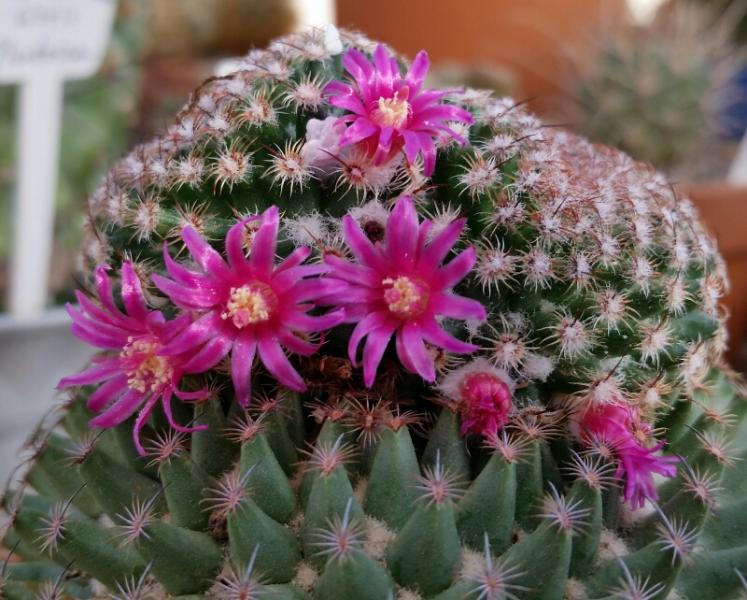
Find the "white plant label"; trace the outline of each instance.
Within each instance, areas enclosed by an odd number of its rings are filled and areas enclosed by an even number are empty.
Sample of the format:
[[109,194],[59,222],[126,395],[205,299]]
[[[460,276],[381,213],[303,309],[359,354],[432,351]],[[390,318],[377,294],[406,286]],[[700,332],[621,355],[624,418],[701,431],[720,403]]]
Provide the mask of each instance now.
[[116,7],[116,0],[0,0],[0,84],[19,84],[18,123],[18,154],[9,307],[11,312],[20,316],[31,316],[40,312],[46,304],[50,259],[52,244],[64,81],[89,77],[95,73],[102,61],[110,34]]
[[7,83],[23,82],[31,78],[49,77],[60,80],[85,78],[94,74],[100,65],[107,45],[116,6],[116,0],[0,0],[0,82]]

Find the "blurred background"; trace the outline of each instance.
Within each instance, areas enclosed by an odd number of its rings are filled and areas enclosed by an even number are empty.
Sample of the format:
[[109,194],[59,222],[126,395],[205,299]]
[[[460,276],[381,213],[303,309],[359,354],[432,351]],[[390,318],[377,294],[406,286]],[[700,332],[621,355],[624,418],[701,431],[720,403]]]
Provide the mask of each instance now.
[[56,379],[83,366],[88,351],[71,338],[62,305],[72,296],[86,198],[110,164],[131,146],[146,139],[165,126],[198,84],[255,46],[263,46],[273,37],[310,25],[332,23],[360,30],[410,56],[425,47],[434,65],[430,83],[434,86],[470,85],[527,102],[548,123],[575,129],[597,141],[619,147],[638,159],[653,163],[696,203],[725,255],[732,286],[726,301],[731,312],[729,358],[736,369],[747,370],[747,142],[744,134],[747,121],[747,0],[407,0],[379,0],[375,3],[347,0],[117,0],[115,19],[102,63],[94,77],[65,83],[52,255],[45,310],[24,317],[9,313],[10,273],[18,166],[18,85],[0,85],[0,437],[0,480],[5,478],[14,453],[36,420],[51,406]]

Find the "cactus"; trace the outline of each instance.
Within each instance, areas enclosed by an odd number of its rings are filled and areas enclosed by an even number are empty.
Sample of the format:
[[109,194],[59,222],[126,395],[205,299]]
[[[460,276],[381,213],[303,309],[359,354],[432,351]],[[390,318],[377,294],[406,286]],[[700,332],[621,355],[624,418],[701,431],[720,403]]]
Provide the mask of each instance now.
[[743,61],[730,39],[734,26],[734,14],[716,15],[712,10],[685,2],[666,4],[649,24],[623,28],[616,24],[599,36],[592,64],[583,65],[579,60],[579,73],[571,85],[572,106],[568,107],[566,116],[581,131],[595,141],[619,147],[636,159],[649,162],[675,175],[692,179],[694,170],[700,174],[707,174],[706,165],[711,169],[718,166],[702,156],[703,145],[708,145],[718,149],[717,140],[731,125],[725,122],[724,111],[730,108],[738,95],[734,81]]
[[292,35],[249,55],[236,73],[204,83],[166,133],[120,160],[91,199],[84,256],[87,287],[69,309],[75,335],[102,350],[85,370],[59,382],[69,395],[53,419],[32,436],[25,474],[2,497],[9,524],[3,538],[9,556],[0,573],[4,597],[222,598],[419,599],[733,598],[740,594],[747,569],[744,468],[745,402],[741,384],[723,363],[724,327],[718,300],[725,284],[723,263],[688,200],[677,195],[662,176],[622,154],[543,124],[518,104],[473,90],[423,90],[428,58],[422,51],[411,64],[356,33],[328,29]]

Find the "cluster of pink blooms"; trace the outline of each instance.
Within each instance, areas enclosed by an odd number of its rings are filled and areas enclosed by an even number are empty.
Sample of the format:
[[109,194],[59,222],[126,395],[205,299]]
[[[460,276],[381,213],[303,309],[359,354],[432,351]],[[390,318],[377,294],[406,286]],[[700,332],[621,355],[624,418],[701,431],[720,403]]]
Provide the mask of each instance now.
[[[97,303],[78,292],[79,307],[68,306],[75,335],[103,351],[83,373],[62,379],[59,386],[100,385],[88,398],[92,427],[111,428],[136,415],[133,430],[135,447],[143,454],[140,433],[159,402],[171,427],[188,433],[201,428],[178,425],[171,412],[172,396],[185,401],[204,400],[211,394],[208,388],[181,390],[184,377],[209,372],[228,358],[235,396],[242,407],[250,404],[253,367],[258,361],[279,384],[301,393],[307,387],[288,355],[309,356],[320,350],[325,332],[343,323],[355,323],[347,348],[351,363],[362,366],[365,386],[374,386],[377,370],[393,337],[397,357],[404,369],[431,383],[436,380],[434,348],[457,354],[475,353],[480,348],[456,338],[446,328],[444,319],[482,321],[488,317],[482,304],[452,291],[475,267],[476,251],[471,245],[447,261],[459,239],[466,221],[458,218],[436,231],[432,220],[421,220],[411,197],[399,197],[387,219],[383,241],[373,243],[350,214],[341,219],[344,237],[353,259],[327,254],[321,263],[307,263],[311,248],[299,247],[282,260],[275,260],[280,217],[277,206],[238,222],[227,231],[224,257],[189,225],[180,232],[195,268],[176,263],[164,245],[165,275],[154,274],[151,281],[181,311],[172,321],[149,307],[132,263],[123,262],[120,275],[122,311],[117,305],[107,267],[99,266],[95,273]],[[382,166],[402,153],[411,164],[422,158],[424,175],[431,176],[436,164],[436,139],[466,142],[448,124],[470,124],[473,116],[463,108],[441,102],[448,92],[421,89],[429,64],[426,52],[420,52],[404,76],[395,58],[380,44],[370,60],[355,48],[344,54],[343,65],[354,81],[329,83],[324,93],[330,104],[345,111],[334,123],[340,131],[337,147],[353,146]],[[602,441],[612,449],[618,461],[617,477],[625,476],[625,498],[635,507],[656,496],[652,474],[674,475],[676,459],[656,456],[663,443],[647,448],[633,434],[636,416],[631,408],[617,403],[600,403],[587,406],[577,419],[583,442]],[[459,401],[462,434],[494,435],[507,424],[512,408],[513,382],[477,358],[453,376],[454,383],[440,386]]]
[[582,441],[591,444],[604,444],[610,448],[617,462],[616,479],[625,477],[624,498],[635,508],[643,507],[646,499],[656,501],[658,496],[653,478],[653,473],[668,477],[676,476],[676,464],[680,461],[675,457],[658,455],[665,442],[660,441],[651,447],[645,446],[635,435],[635,430],[646,431],[646,427],[641,425],[634,407],[620,402],[593,402],[582,408],[576,419],[579,430],[578,434]]
[[[230,354],[230,370],[238,402],[245,407],[250,401],[252,368],[256,357],[281,385],[302,393],[307,386],[288,358],[288,353],[309,357],[322,345],[310,338],[345,321],[358,321],[348,347],[354,364],[360,340],[367,338],[363,353],[364,379],[367,387],[374,384],[377,368],[392,335],[396,335],[396,350],[405,368],[431,382],[435,380],[434,360],[424,342],[458,353],[472,352],[478,348],[455,338],[441,327],[436,317],[485,319],[485,311],[480,303],[454,294],[450,290],[468,274],[476,258],[471,247],[445,265],[440,265],[459,237],[465,222],[457,220],[426,244],[431,221],[419,222],[412,200],[401,198],[389,218],[383,244],[373,245],[350,216],[344,219],[345,238],[357,261],[351,262],[329,255],[323,264],[305,264],[312,250],[301,246],[276,265],[275,259],[280,211],[274,205],[258,217],[247,218],[230,227],[225,240],[226,260],[190,226],[183,229],[182,238],[198,270],[191,270],[173,260],[165,245],[164,260],[168,277],[155,274],[151,280],[182,312],[176,319],[166,322],[161,312],[148,309],[138,279],[129,261],[122,266],[122,301],[128,314],[121,313],[114,303],[111,282],[102,266],[97,271],[98,305],[79,293],[80,310],[69,306],[75,335],[94,346],[113,353],[97,359],[87,372],[61,380],[60,387],[104,383],[88,400],[92,412],[105,411],[90,423],[100,427],[114,427],[140,409],[133,434],[139,451],[143,452],[138,435],[159,398],[172,425],[179,430],[188,430],[173,422],[169,402],[173,394],[184,400],[204,399],[209,391],[181,392],[177,386],[184,375],[208,372]],[[257,219],[261,220],[250,242],[247,226]],[[321,315],[310,312],[323,306],[335,306]]]

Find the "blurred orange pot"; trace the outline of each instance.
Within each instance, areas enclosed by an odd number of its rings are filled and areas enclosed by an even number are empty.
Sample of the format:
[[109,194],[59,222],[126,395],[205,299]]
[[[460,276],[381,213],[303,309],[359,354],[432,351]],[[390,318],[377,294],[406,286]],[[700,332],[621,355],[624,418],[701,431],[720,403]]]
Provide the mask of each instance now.
[[746,358],[741,351],[747,332],[747,188],[720,183],[691,184],[680,186],[697,207],[705,223],[718,240],[719,248],[725,259],[731,286],[724,299],[725,304],[730,312],[728,326],[730,341],[730,348],[727,356],[731,364],[738,369],[743,369],[747,364]]
[[558,92],[561,79],[558,74],[568,65],[569,55],[584,55],[591,51],[593,39],[589,32],[597,31],[604,22],[619,22],[625,18],[625,0],[472,0],[458,3],[453,0],[379,0],[374,4],[357,0],[337,0],[337,19],[340,26],[359,29],[372,38],[388,43],[396,50],[412,57],[421,49],[427,50],[433,63],[456,62],[470,65],[494,63],[501,66],[515,75],[516,87],[515,94],[522,99],[529,99],[534,109],[542,108],[545,100]]

